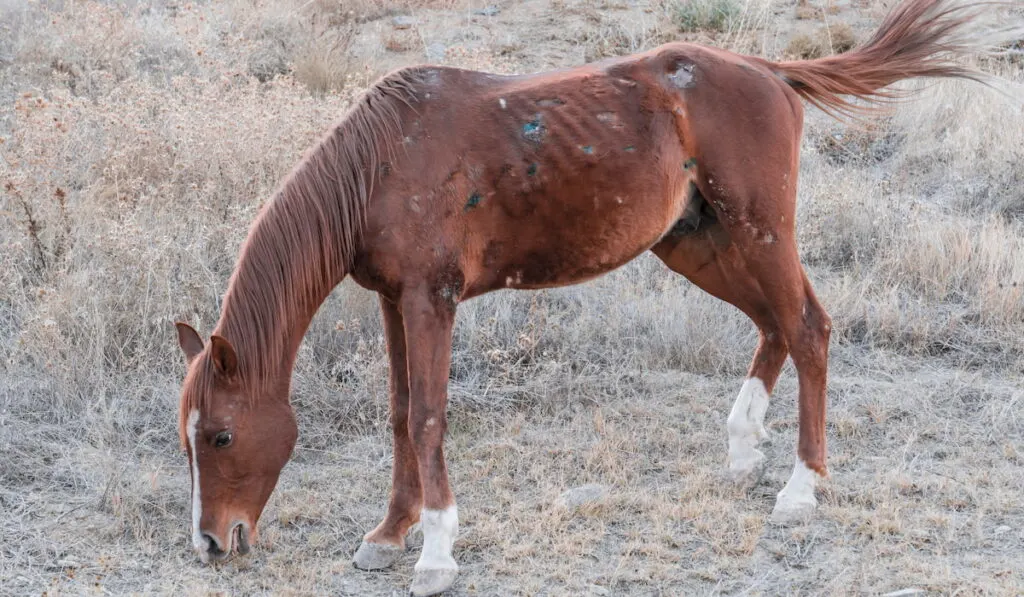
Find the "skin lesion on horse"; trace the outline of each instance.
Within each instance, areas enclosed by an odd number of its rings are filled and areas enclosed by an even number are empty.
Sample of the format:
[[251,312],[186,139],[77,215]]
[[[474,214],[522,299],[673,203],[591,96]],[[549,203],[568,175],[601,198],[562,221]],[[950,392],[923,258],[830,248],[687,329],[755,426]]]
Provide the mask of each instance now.
[[[864,47],[818,60],[777,63],[692,44],[672,43],[637,55],[553,73],[508,77],[440,67],[405,68],[381,79],[296,167],[253,223],[230,280],[216,327],[207,344],[185,323],[177,327],[187,366],[179,410],[179,428],[192,479],[192,542],[204,563],[247,550],[264,508],[295,445],[298,429],[289,399],[292,370],[305,330],[331,290],[348,277],[380,294],[390,369],[393,454],[391,495],[380,524],[367,533],[352,562],[361,569],[384,569],[402,558],[409,529],[421,522],[425,537],[410,589],[415,596],[435,595],[449,589],[458,578],[454,547],[460,525],[443,447],[455,314],[461,300],[505,287],[544,288],[577,283],[608,272],[648,250],[700,288],[742,310],[759,329],[759,341],[746,378],[727,420],[729,474],[741,485],[758,480],[765,456],[755,447],[767,434],[763,423],[770,396],[788,356],[798,373],[798,436],[792,475],[777,496],[771,519],[782,524],[807,517],[816,508],[815,485],[826,474],[825,399],[831,323],[799,261],[794,224],[803,99],[834,114],[854,112],[890,99],[884,87],[916,76],[982,78],[957,60],[965,25],[983,8],[966,8],[954,0],[907,0],[895,7]],[[457,131],[450,125],[453,113],[463,117]],[[531,112],[515,114],[514,107],[529,103]]]
[[539,113],[532,120],[522,125],[522,134],[524,138],[532,143],[537,144],[543,142],[546,131],[546,127],[543,118]]
[[675,87],[682,89],[688,89],[695,86],[695,65],[691,63],[682,63],[677,65],[676,70],[667,76],[668,78]]
[[464,209],[466,212],[480,205],[483,200],[483,196],[477,191],[473,191],[470,195],[467,200]]

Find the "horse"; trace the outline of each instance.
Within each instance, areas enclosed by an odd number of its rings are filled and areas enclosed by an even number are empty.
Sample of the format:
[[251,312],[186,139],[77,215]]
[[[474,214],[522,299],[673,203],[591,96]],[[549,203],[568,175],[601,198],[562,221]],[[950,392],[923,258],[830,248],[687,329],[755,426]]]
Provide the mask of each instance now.
[[354,566],[370,571],[391,566],[404,551],[407,531],[420,524],[424,541],[411,586],[412,595],[435,595],[453,586],[459,568],[452,554],[459,518],[444,455],[448,379],[455,314],[460,302],[499,289],[542,289],[590,281],[650,250],[672,270],[748,315],[760,332],[748,374],[727,419],[728,473],[740,485],[757,479],[766,458],[756,445],[767,436],[764,425],[770,395],[788,355],[798,374],[799,436],[793,473],[778,495],[771,517],[782,522],[805,517],[816,508],[815,485],[827,475],[825,426],[827,361],[831,322],[800,263],[794,227],[804,99],[834,116],[857,116],[903,97],[887,86],[912,77],[956,77],[983,81],[982,73],[953,61],[970,49],[961,34],[977,11],[948,0],[908,0],[893,9],[867,43],[845,54],[804,61],[777,62],[690,43],[670,43],[645,52],[559,71],[512,77],[431,65],[403,69],[379,79],[296,165],[256,218],[241,249],[214,332],[206,343],[190,325],[175,324],[187,365],[180,401],[179,429],[191,476],[192,543],[203,563],[250,551],[260,516],[297,441],[297,427],[289,397],[291,371],[305,331],[323,300],[347,276],[379,295],[390,366],[390,411],[394,453],[391,495],[381,524],[366,534],[353,559]]

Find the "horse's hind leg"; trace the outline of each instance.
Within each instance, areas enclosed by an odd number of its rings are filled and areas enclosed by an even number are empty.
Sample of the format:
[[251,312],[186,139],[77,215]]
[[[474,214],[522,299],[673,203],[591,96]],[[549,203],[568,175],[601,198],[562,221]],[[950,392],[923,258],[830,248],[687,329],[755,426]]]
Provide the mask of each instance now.
[[[794,474],[779,494],[773,514],[775,521],[805,516],[816,508],[815,484],[826,472],[825,410],[828,345],[831,321],[817,300],[799,260],[795,231],[796,195],[803,113],[799,97],[781,80],[755,68],[733,68],[717,62],[697,66],[704,78],[685,90],[685,110],[677,111],[677,126],[698,159],[693,180],[730,249],[730,266],[747,287],[756,285],[763,300],[763,306],[794,363],[799,381],[799,436]],[[773,357],[772,370],[782,361]]]
[[825,418],[827,365],[831,320],[818,301],[799,260],[794,228],[795,194],[790,187],[768,179],[756,181],[740,181],[722,188],[744,188],[742,182],[752,183],[747,187],[784,188],[780,194],[759,196],[756,191],[748,194],[735,190],[712,201],[730,208],[728,237],[732,248],[734,270],[746,272],[744,284],[759,287],[764,306],[786,346],[797,370],[799,382],[799,436],[796,462],[792,476],[778,496],[772,519],[780,522],[806,516],[816,508],[815,486],[818,479],[826,474]]
[[382,522],[365,537],[353,559],[353,565],[364,570],[375,570],[389,567],[404,553],[406,534],[419,520],[422,503],[422,493],[417,462],[409,434],[409,387],[405,332],[402,316],[396,306],[382,297],[380,301],[390,363],[390,406],[393,437],[393,467],[392,488],[387,512]]
[[737,307],[753,320],[759,330],[759,342],[746,377],[727,420],[729,476],[741,487],[749,487],[756,483],[763,472],[765,455],[755,448],[759,442],[767,438],[764,421],[770,395],[788,353],[786,344],[759,285],[746,271],[742,256],[717,225],[713,224],[706,229],[686,234],[669,235],[653,248],[653,252],[670,267],[710,294]]
[[791,231],[779,230],[778,242],[763,245],[746,244],[745,256],[749,272],[759,283],[771,307],[773,315],[787,344],[799,377],[799,424],[797,454],[793,474],[779,495],[771,518],[777,522],[806,517],[818,505],[814,493],[817,480],[826,475],[826,449],[825,426],[828,345],[832,321],[817,299],[800,262],[794,236]]

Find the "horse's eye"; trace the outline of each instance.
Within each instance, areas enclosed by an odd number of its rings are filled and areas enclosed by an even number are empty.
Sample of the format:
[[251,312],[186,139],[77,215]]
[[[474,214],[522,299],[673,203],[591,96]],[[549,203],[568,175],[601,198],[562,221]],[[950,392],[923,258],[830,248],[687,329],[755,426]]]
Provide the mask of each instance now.
[[232,434],[228,431],[221,431],[216,435],[214,444],[216,448],[222,448],[226,447],[231,444],[232,440]]

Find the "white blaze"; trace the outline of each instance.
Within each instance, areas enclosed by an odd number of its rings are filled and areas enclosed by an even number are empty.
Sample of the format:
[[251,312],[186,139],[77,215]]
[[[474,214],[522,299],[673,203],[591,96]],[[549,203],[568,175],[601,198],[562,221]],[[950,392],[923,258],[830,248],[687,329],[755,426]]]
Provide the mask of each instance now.
[[452,547],[458,531],[458,521],[457,506],[454,504],[443,510],[422,509],[421,514],[421,522],[424,540],[421,555],[415,566],[415,571],[445,569],[458,570],[458,566],[452,556]]
[[187,420],[187,437],[191,454],[192,488],[192,539],[194,547],[199,550],[202,558],[206,558],[206,543],[203,539],[200,527],[200,521],[202,513],[199,478],[198,457],[196,447],[196,438],[199,415],[198,409],[192,409]]

